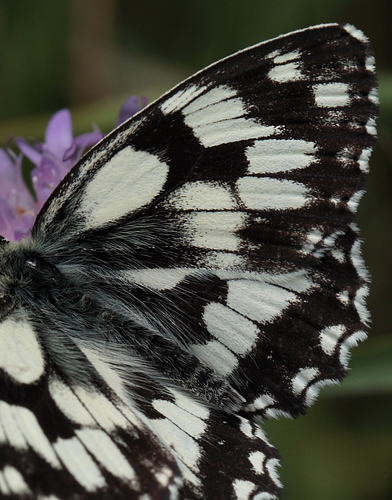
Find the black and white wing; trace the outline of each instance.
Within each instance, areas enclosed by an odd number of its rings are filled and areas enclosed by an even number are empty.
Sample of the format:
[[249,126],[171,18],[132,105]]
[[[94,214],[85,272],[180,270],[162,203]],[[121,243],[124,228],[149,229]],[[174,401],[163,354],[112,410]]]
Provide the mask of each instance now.
[[[103,492],[119,491],[118,498],[243,499],[271,500],[279,494],[280,484],[276,474],[277,452],[268,443],[252,416],[299,415],[313,402],[321,385],[340,381],[346,372],[349,348],[366,336],[368,314],[364,303],[368,279],[361,258],[357,230],[352,220],[365,186],[369,155],[374,142],[377,105],[374,59],[366,37],[352,26],[323,25],[295,32],[239,52],[197,73],[114,131],[85,156],[53,194],[38,217],[31,240],[22,244],[34,276],[48,275],[57,288],[32,302],[13,312],[12,321],[32,331],[45,363],[33,386],[14,383],[6,360],[3,404],[13,404],[33,422],[41,444],[46,435],[50,452],[76,481],[66,480],[60,493],[45,471],[55,469],[55,459],[41,454],[26,436],[24,447],[6,441],[15,473],[34,494],[67,498],[103,498]],[[78,481],[77,471],[96,467],[103,479],[94,478],[90,490]],[[67,414],[67,400],[90,415],[90,421]],[[105,436],[101,454],[90,444],[90,430]],[[123,425],[104,426],[99,418],[121,413]],[[123,457],[135,476],[119,477]],[[111,447],[116,448],[113,471],[107,462]],[[67,459],[57,451],[58,440],[67,448]],[[103,401],[94,406],[82,391]],[[82,452],[80,467],[75,467],[76,448]],[[24,437],[20,426],[15,435]],[[20,456],[30,464],[24,468]]]
[[[181,391],[163,384],[143,370],[143,388],[138,387],[139,404],[132,400],[128,377],[124,376],[124,384],[115,370],[115,360],[94,355],[94,349],[85,350],[89,357],[84,360],[85,377],[88,384],[71,382],[55,365],[42,347],[42,331],[35,332],[33,323],[26,319],[26,311],[20,310],[1,325],[0,336],[2,351],[0,358],[0,497],[6,499],[22,499],[145,500],[213,498],[225,498],[226,492],[234,491],[238,496],[243,491],[250,491],[249,482],[253,483],[253,490],[278,492],[280,483],[275,472],[278,460],[276,450],[269,445],[260,427],[244,418],[212,411],[200,402]],[[89,379],[88,372],[92,364],[99,370],[100,380]],[[212,465],[216,474],[204,483],[203,468],[207,478]],[[135,377],[136,371],[133,365],[128,372]],[[254,470],[249,470],[248,459],[254,464]],[[119,352],[119,356],[122,362],[127,357]],[[74,349],[70,341],[66,347]]]

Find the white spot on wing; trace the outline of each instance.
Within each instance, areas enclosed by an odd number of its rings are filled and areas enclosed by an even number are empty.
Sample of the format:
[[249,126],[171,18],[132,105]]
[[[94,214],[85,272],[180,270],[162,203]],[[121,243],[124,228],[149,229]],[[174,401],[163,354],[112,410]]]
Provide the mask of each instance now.
[[262,410],[269,406],[274,404],[275,403],[275,399],[270,396],[271,395],[264,394],[255,399],[254,402],[249,405],[247,409],[248,409],[253,412],[258,410]]
[[226,376],[230,374],[235,369],[238,364],[238,358],[228,349],[218,341],[210,341],[206,344],[202,345],[196,344],[192,345],[192,350],[196,355],[199,358],[208,366],[214,369],[218,374]]
[[367,338],[367,334],[363,331],[358,331],[351,335],[342,343],[340,347],[339,360],[344,368],[348,369],[348,365],[350,353],[350,349],[358,344],[359,341],[363,341]]
[[230,280],[228,284],[228,292],[227,303],[229,307],[252,320],[262,323],[266,323],[272,320],[281,314],[284,309],[298,297],[294,293],[275,286],[271,284],[259,281],[239,280]]
[[185,228],[188,236],[195,247],[206,248],[216,250],[222,250],[237,251],[241,242],[241,239],[235,232],[243,227],[245,218],[244,214],[237,212],[196,212],[183,215],[180,219],[185,222]]
[[138,487],[138,480],[137,482],[134,469],[130,466],[128,461],[123,455],[115,444],[106,433],[98,429],[80,429],[75,432],[86,448],[105,469],[115,476],[123,480],[131,481],[134,488]]
[[197,264],[201,267],[205,266],[204,267],[212,269],[226,269],[242,267],[246,265],[247,261],[245,256],[231,252],[217,251],[210,251],[206,257],[201,257]]
[[0,442],[7,442],[16,449],[22,449],[27,450],[29,446],[32,449],[49,464],[56,469],[62,467],[55,454],[49,441],[44,433],[35,416],[30,410],[21,406],[14,405],[10,405],[3,401],[0,401]]
[[183,109],[184,119],[185,123],[190,127],[195,135],[205,147],[209,147],[254,138],[268,137],[277,131],[275,127],[262,125],[251,119],[246,118],[248,113],[241,100],[234,89],[226,86],[218,86],[197,98],[190,104]]
[[42,351],[36,335],[28,321],[16,321],[12,318],[8,318],[0,324],[0,366],[7,374],[20,383],[29,384],[33,383],[41,377],[44,371],[44,359]]
[[358,160],[360,168],[363,172],[368,173],[369,169],[369,162],[370,156],[372,151],[371,148],[367,148],[363,150]]
[[54,443],[54,447],[57,453],[64,465],[69,471],[77,482],[89,492],[92,492],[104,487],[106,482],[98,467],[77,437],[74,437],[69,439],[64,439],[60,438]]
[[341,324],[339,325],[335,325],[324,328],[320,333],[320,343],[323,350],[326,354],[331,355],[334,351],[338,342],[342,335],[346,332],[346,327]]
[[194,182],[188,182],[170,194],[165,203],[165,205],[178,210],[232,210],[236,208],[236,204],[233,196],[228,187],[216,182],[211,182],[196,181]]
[[[84,388],[80,387],[75,387],[75,393],[92,415],[95,421],[102,428],[109,432],[119,428],[130,431],[130,422],[124,416],[103,394],[95,392],[87,392]],[[133,417],[132,422],[136,421],[136,417]]]
[[85,426],[96,424],[90,413],[75,395],[71,388],[59,380],[55,379],[51,379],[49,383],[49,391],[56,405],[72,422]]
[[319,370],[315,368],[305,368],[301,369],[293,379],[292,382],[293,393],[296,395],[300,395],[304,389],[308,386],[309,382],[310,382],[319,375]]
[[3,476],[3,472],[4,471],[0,470],[0,493],[3,495],[10,495],[10,490]]
[[194,274],[195,270],[183,268],[163,269],[159,268],[157,269],[146,269],[129,271],[125,271],[123,274],[127,280],[155,290],[165,290],[174,288],[176,286],[188,276]]
[[304,78],[301,71],[300,65],[298,61],[294,61],[292,62],[288,62],[284,64],[275,66],[269,71],[268,76],[271,80],[281,83],[296,81],[300,80]]
[[192,397],[190,397],[186,394],[172,389],[173,394],[174,393],[177,405],[188,412],[203,420],[207,420],[210,415],[210,410],[206,407],[200,402]]
[[265,139],[267,140],[256,141],[254,145],[246,148],[246,155],[249,162],[248,174],[254,174],[273,173],[284,172],[300,168],[304,168],[308,166],[313,162],[317,161],[315,154],[317,150],[315,143],[302,140],[287,140]]
[[298,50],[294,50],[294,51],[274,56],[274,63],[277,64],[281,64],[289,62],[297,59],[300,58],[301,54]]
[[18,425],[13,412],[13,406],[3,401],[0,401],[0,431],[1,439],[2,443],[6,443],[10,444],[13,448],[20,450],[28,450],[28,445],[25,437]]
[[368,43],[368,39],[367,38],[362,31],[356,28],[352,25],[350,24],[346,24],[344,27],[345,30],[349,33],[355,38],[366,44]]
[[276,500],[279,498],[267,492],[262,492],[255,495],[252,500]]
[[340,250],[332,249],[331,252],[332,256],[340,263],[344,263],[346,259],[346,257],[344,253]]
[[366,306],[366,298],[369,292],[369,289],[367,285],[363,285],[365,286],[360,287],[357,292],[354,300],[354,304],[356,308],[362,322],[366,325],[368,325],[370,320],[370,314]]
[[200,86],[190,85],[184,89],[175,93],[174,95],[166,99],[161,106],[161,111],[165,114],[180,110],[194,99],[199,95],[206,90],[206,87]]
[[282,487],[283,486],[280,480],[277,471],[277,467],[280,466],[279,460],[275,458],[271,458],[266,462],[265,467],[268,471],[269,475],[272,480],[278,487]]
[[[178,463],[185,480],[189,481],[196,485],[200,485],[200,478],[195,475],[192,471],[197,471],[197,464],[201,456],[201,450],[196,440],[168,419],[157,419],[153,420],[150,420],[150,424],[161,439],[176,452],[180,460]],[[183,423],[186,429],[186,422]]]
[[349,88],[350,88],[348,84],[341,82],[331,82],[317,85],[316,84],[313,88],[316,104],[317,106],[322,107],[337,107],[346,106],[350,104]]
[[158,399],[159,400],[154,400],[152,404],[154,408],[169,419],[172,423],[185,430],[187,434],[196,439],[200,438],[206,430],[207,425],[204,420],[171,402],[166,400]]
[[358,238],[354,243],[351,249],[351,260],[354,266],[358,273],[361,277],[362,278],[367,281],[369,276],[364,262],[361,253],[361,242]]
[[245,480],[236,479],[233,483],[233,485],[236,497],[237,500],[250,500],[250,496],[252,492],[256,489],[256,485],[252,482]]
[[249,352],[256,340],[259,333],[257,326],[246,318],[223,305],[219,303],[214,302],[206,305],[203,312],[203,320],[206,325],[209,332],[219,341],[238,355],[244,355]]
[[350,211],[354,213],[356,212],[360,199],[361,199],[365,192],[364,190],[359,190],[348,200],[347,204]]
[[237,187],[239,195],[246,208],[253,210],[280,210],[297,209],[303,207],[307,201],[309,197],[307,190],[304,185],[290,180],[284,180],[247,176],[238,179],[237,183]]
[[[128,396],[122,380],[118,371],[114,369],[111,363],[113,362],[109,354],[102,351],[96,351],[87,348],[80,342],[78,346],[96,369],[99,374],[121,399],[129,404],[131,404],[130,398]],[[99,402],[98,404],[104,404],[104,400],[113,407],[114,410],[117,411],[113,405],[101,394],[94,392],[88,393],[79,386],[75,388],[75,391],[80,398],[91,396],[91,404]],[[114,417],[114,412],[112,411],[109,414]]]
[[346,306],[348,305],[350,300],[349,298],[349,294],[347,290],[345,290],[337,294],[337,297],[340,302],[344,305]]
[[257,474],[262,474],[264,471],[264,464],[265,456],[263,452],[259,451],[253,451],[255,452],[251,452],[248,458],[252,464],[253,468]]
[[369,93],[368,97],[370,101],[374,104],[378,106],[380,102],[379,100],[377,88],[373,88]]
[[20,495],[24,497],[24,495],[31,497],[31,491],[25,482],[22,475],[17,469],[12,466],[7,465],[0,472],[0,492],[6,495]]
[[[223,110],[231,113],[229,117],[236,117],[241,116],[245,113],[240,100],[236,99],[237,93],[234,88],[223,85],[220,86],[216,86],[212,88],[199,97],[195,99],[183,110],[183,114],[186,115],[193,114],[199,111],[212,106],[223,106]],[[208,117],[206,121],[213,122],[223,118],[219,115],[214,118],[213,116]],[[222,108],[217,107],[213,107],[214,112],[218,113]],[[229,100],[229,106],[225,106]]]
[[366,130],[369,134],[373,136],[377,136],[376,123],[375,119],[370,117],[366,125]]
[[[371,55],[366,57],[365,66],[368,71],[374,72],[375,70],[375,60],[374,56]],[[376,103],[378,104],[378,98]]]
[[252,430],[253,430],[252,427],[251,423],[247,420],[243,419],[241,419],[240,428],[241,432],[246,436],[250,438],[254,438],[254,436]]
[[129,146],[123,148],[101,167],[94,176],[86,185],[84,196],[82,197],[80,209],[86,218],[87,228],[95,228],[116,220],[148,204],[160,193],[166,180],[169,167],[155,155],[142,151],[137,151]]

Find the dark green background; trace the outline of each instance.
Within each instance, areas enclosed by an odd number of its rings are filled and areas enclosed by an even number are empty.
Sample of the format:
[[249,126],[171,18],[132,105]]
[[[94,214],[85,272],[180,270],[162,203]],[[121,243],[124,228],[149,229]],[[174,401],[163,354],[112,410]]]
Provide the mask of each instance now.
[[280,34],[314,24],[337,21],[353,23],[371,39],[376,55],[380,87],[381,111],[379,122],[379,140],[372,158],[369,191],[362,202],[357,220],[365,240],[363,251],[372,276],[372,288],[368,303],[372,313],[373,325],[369,340],[353,352],[351,375],[341,387],[326,389],[307,416],[295,421],[272,421],[265,425],[270,439],[280,450],[283,456],[281,474],[285,487],[283,496],[284,500],[392,500],[392,337],[391,333],[392,285],[392,195],[392,2],[388,0],[331,0],[324,2],[313,0],[184,1],[180,0],[152,1],[71,0],[60,2],[49,0],[0,0],[0,144],[4,145],[11,134],[38,138],[42,137],[48,117],[56,110],[66,106],[73,110],[75,133],[89,131],[93,122],[108,132],[113,125],[121,102],[130,94],[146,94],[151,100],[194,71],[220,58],[249,45]]

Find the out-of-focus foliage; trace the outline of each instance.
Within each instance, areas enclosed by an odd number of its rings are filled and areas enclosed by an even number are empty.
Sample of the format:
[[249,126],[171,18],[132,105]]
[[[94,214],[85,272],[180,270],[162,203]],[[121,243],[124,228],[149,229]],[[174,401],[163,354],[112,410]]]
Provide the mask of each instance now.
[[296,421],[276,421],[265,424],[270,439],[282,452],[284,500],[392,500],[392,179],[392,2],[388,0],[330,0],[324,3],[313,0],[194,0],[147,0],[143,2],[120,0],[65,0],[59,3],[48,0],[1,0],[0,5],[0,145],[4,145],[11,134],[42,139],[47,120],[53,112],[66,106],[72,109],[75,135],[90,130],[93,122],[106,131],[114,124],[120,104],[131,94],[144,94],[153,99],[192,72],[217,59],[249,45],[285,32],[324,22],[349,22],[362,29],[371,40],[376,54],[380,85],[381,113],[378,123],[379,139],[371,161],[371,173],[368,194],[364,197],[357,220],[365,241],[363,249],[373,282],[368,303],[374,319],[370,339],[354,351],[351,374],[341,387],[326,389],[308,415]]

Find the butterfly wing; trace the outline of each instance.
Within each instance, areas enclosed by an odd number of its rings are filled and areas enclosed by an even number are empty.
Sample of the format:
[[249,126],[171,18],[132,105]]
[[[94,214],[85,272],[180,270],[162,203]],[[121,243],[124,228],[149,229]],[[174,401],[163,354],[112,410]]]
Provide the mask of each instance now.
[[129,400],[127,405],[116,396],[113,391],[105,391],[102,384],[89,384],[88,388],[80,385],[70,385],[45,352],[33,325],[20,309],[0,325],[2,351],[1,359],[0,444],[1,448],[0,489],[3,498],[92,498],[141,498],[142,492],[149,489],[151,499],[176,498],[182,481],[179,469],[170,452],[138,416]]
[[[73,499],[146,499],[173,499],[220,498],[225,491],[225,498],[234,498],[243,491],[263,492],[267,498],[274,498],[281,486],[276,474],[277,452],[269,444],[260,428],[255,424],[239,417],[213,413],[201,403],[143,373],[144,397],[136,402],[128,397],[115,382],[117,377],[112,365],[100,359],[101,378],[86,384],[72,384],[52,361],[33,322],[28,319],[25,312],[19,309],[0,325],[0,340],[2,347],[0,358],[0,490],[3,498],[42,499],[46,498]],[[95,357],[91,350],[83,363],[85,371],[92,367],[89,360]],[[208,455],[209,460],[200,458]]]
[[[366,184],[367,163],[374,140],[377,104],[373,57],[367,39],[351,26],[325,25],[287,35],[245,50],[215,64],[190,78],[120,127],[94,148],[63,182],[39,216],[34,230],[35,238],[44,240],[45,252],[63,273],[83,275],[84,284],[107,301],[117,301],[119,286],[123,291],[123,302],[132,309],[137,321],[153,331],[161,331],[235,388],[248,403],[248,410],[271,416],[276,411],[297,415],[313,400],[319,385],[340,380],[345,373],[348,348],[365,335],[368,318],[364,302],[367,291],[367,274],[361,261],[357,231],[351,220]],[[184,372],[169,374],[180,381],[188,375]]]
[[[33,327],[45,352],[69,388],[88,386],[112,400],[118,398],[131,408],[130,424],[141,421],[141,442],[157,437],[157,469],[168,468],[167,497],[179,487],[178,470],[186,483],[179,498],[274,498],[280,488],[274,469],[278,456],[249,416],[298,415],[312,402],[320,385],[341,379],[345,372],[348,348],[365,335],[368,317],[364,303],[368,278],[360,256],[358,235],[352,220],[366,181],[367,164],[373,142],[377,105],[373,58],[369,45],[362,33],[349,26],[324,25],[286,35],[228,57],[190,78],[114,131],[85,156],[60,185],[41,211],[26,249],[34,253],[39,275],[46,269],[62,291],[55,294],[55,307],[43,298],[25,313],[40,323]],[[133,467],[151,451],[132,454],[130,445],[123,453]],[[48,421],[39,424],[47,435]],[[68,433],[76,432],[71,420]],[[175,463],[165,453],[170,450]]]

